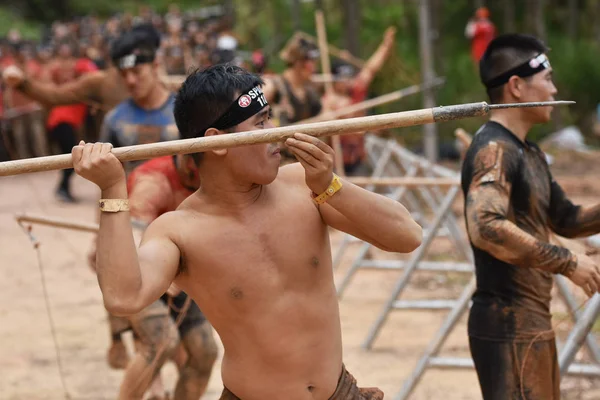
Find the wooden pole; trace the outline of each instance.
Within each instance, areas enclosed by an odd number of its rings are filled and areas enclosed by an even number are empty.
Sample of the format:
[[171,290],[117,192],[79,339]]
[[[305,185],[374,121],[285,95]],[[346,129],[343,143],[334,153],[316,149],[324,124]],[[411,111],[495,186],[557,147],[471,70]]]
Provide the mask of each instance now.
[[460,184],[460,180],[453,178],[443,178],[421,177],[384,177],[380,178],[366,177],[347,177],[346,180],[359,186],[373,185],[378,186],[404,186],[408,187],[429,186],[455,186]]
[[[322,73],[326,76],[331,76],[331,69],[329,55],[328,46],[324,16],[322,10],[317,10],[315,13],[316,24],[318,36],[320,55],[322,67]],[[331,139],[332,147],[335,153],[334,168],[338,175],[345,176],[345,173],[343,159],[343,151],[339,136],[333,136]],[[325,81],[325,88],[326,96],[335,96],[332,81]]]
[[[433,68],[433,53],[431,39],[430,8],[430,4],[429,0],[421,0],[419,3],[419,15],[420,19],[419,28],[419,34],[422,80],[423,82],[431,81],[435,76]],[[426,157],[430,162],[435,163],[438,157],[438,145],[437,130],[435,125],[428,125],[423,127],[424,139],[424,152]],[[424,108],[429,108],[434,106],[435,102],[434,92],[431,90],[426,90],[423,96],[423,104]]]
[[[316,10],[315,13],[315,17],[318,39],[318,43],[320,54],[322,73],[327,77],[331,76],[331,70],[328,47],[327,37],[325,25],[324,16],[322,10]],[[331,81],[325,81],[325,89],[328,94],[333,93],[333,87]]]
[[99,224],[81,222],[54,217],[50,217],[30,214],[16,214],[15,219],[20,223],[29,223],[74,230],[86,232],[97,233],[99,230]]
[[357,103],[341,109],[324,113],[317,116],[300,121],[293,125],[312,123],[322,121],[335,119],[358,112],[370,109],[382,105],[397,101],[409,95],[419,93],[427,87],[431,87],[440,85],[444,83],[444,78],[438,78],[429,84],[418,84],[393,92]]
[[[484,116],[493,108],[511,108],[565,105],[574,102],[563,101],[490,105],[485,102],[471,103],[392,113],[322,122],[310,124],[289,126],[220,135],[113,148],[112,153],[121,161],[135,161],[176,154],[189,154],[256,144],[281,142],[299,132],[316,137],[322,137],[412,126]],[[73,168],[71,153],[61,155],[40,157],[10,161],[0,163],[0,176],[8,176],[36,172]]]
[[457,128],[455,131],[455,135],[456,137],[461,143],[466,149],[470,146],[472,139],[470,135],[462,128]]

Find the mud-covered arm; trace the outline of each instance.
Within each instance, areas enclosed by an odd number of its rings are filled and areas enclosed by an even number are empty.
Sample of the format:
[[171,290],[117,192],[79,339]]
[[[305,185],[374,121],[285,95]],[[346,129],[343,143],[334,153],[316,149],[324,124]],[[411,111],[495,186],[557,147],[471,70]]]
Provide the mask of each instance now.
[[95,98],[104,79],[104,72],[100,71],[85,74],[76,80],[59,85],[57,85],[47,82],[43,82],[33,79],[27,79],[17,88],[29,97],[47,106],[53,106],[71,104],[84,102]]
[[552,230],[559,235],[564,237],[571,238],[594,235],[600,233],[600,204],[587,207],[573,204],[567,197],[565,193],[559,184],[553,180],[551,184],[551,198],[549,214],[551,223]]
[[468,234],[474,246],[507,263],[521,267],[538,269],[570,276],[576,267],[577,259],[575,255],[565,248],[541,241],[523,230],[509,219],[509,209],[512,187],[517,178],[521,165],[518,148],[513,144],[498,141],[490,143],[480,149],[474,156],[472,178],[466,198],[466,213]]

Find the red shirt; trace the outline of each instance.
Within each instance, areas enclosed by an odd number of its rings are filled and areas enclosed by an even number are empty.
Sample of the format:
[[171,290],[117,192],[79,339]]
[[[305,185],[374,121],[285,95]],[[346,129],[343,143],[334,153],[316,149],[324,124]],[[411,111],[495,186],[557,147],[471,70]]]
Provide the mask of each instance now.
[[[366,155],[365,144],[365,139],[363,134],[348,134],[340,136],[340,142],[343,153],[343,161],[345,165],[352,165],[363,161]],[[355,78],[352,82],[350,89],[351,104],[355,104],[360,103],[366,100],[368,93],[368,86],[364,81],[359,78]],[[360,113],[361,117],[365,113]],[[356,117],[360,115],[352,115]]]
[[[81,103],[73,104],[53,107],[49,114],[47,122],[47,127],[50,131],[60,123],[66,123],[78,129],[82,126],[85,120],[87,109],[87,105]],[[51,75],[54,82],[59,84],[71,81],[84,74],[90,72],[97,70],[97,66],[87,59],[78,59],[73,66],[68,67],[63,64],[56,65],[51,71]]]
[[474,25],[474,34],[472,39],[472,43],[471,50],[473,60],[479,61],[483,55],[489,44],[494,38],[496,34],[496,30],[494,25],[488,20],[477,20]]
[[181,181],[172,156],[164,156],[147,161],[134,169],[130,174],[127,181],[127,185],[130,208],[130,214],[134,219],[149,223],[161,215],[167,212],[173,211],[193,192],[182,185]]

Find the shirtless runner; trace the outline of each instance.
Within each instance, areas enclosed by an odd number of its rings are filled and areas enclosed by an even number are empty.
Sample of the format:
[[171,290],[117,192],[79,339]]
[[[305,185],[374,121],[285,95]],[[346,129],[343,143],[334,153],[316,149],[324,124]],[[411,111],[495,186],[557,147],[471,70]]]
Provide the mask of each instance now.
[[[396,28],[390,27],[385,31],[384,39],[362,68],[358,71],[352,66],[340,61],[335,61],[332,66],[332,73],[334,77],[333,93],[326,93],[322,100],[323,108],[328,112],[342,109],[366,100],[370,86],[376,75],[380,71],[394,46]],[[368,175],[372,173],[366,162],[366,154],[364,133],[341,135],[340,142],[343,155],[344,171],[347,176]],[[342,118],[360,117],[365,115],[365,111],[346,115]]]
[[[550,305],[554,274],[563,274],[591,296],[600,290],[600,267],[589,257],[549,243],[551,231],[565,237],[589,236],[600,232],[600,204],[590,207],[574,205],[553,178],[543,153],[538,146],[526,137],[534,125],[549,122],[552,108],[494,109],[489,121],[477,132],[466,154],[462,170],[462,184],[465,200],[466,225],[474,253],[477,284],[469,314],[468,331],[470,348],[484,400],[522,399],[523,393],[528,400],[560,400],[560,381],[555,338],[551,322]],[[492,41],[481,59],[480,74],[492,104],[551,101],[557,92],[552,80],[552,72],[545,45],[535,37],[517,34],[501,35]]]
[[[401,204],[343,181],[341,187],[332,171],[334,154],[332,149],[316,138],[298,133],[286,143],[300,162],[279,168],[280,157],[278,144],[262,144],[207,152],[197,156],[202,186],[173,212],[163,214],[149,225],[137,250],[134,242],[127,209],[127,191],[123,167],[106,143],[82,144],[72,150],[75,172],[101,187],[103,208],[122,211],[101,213],[98,243],[97,270],[105,307],[117,315],[135,314],[160,297],[173,282],[195,300],[220,336],[224,346],[222,377],[225,388],[220,399],[264,400],[341,399],[383,399],[380,389],[358,389],[355,379],[344,368],[338,303],[333,278],[328,226],[362,239],[386,251],[406,253],[415,250],[421,243],[422,230]],[[268,106],[260,89],[263,83],[259,77],[235,66],[219,65],[189,75],[178,94],[174,110],[177,124],[183,138],[210,136],[271,127]]]

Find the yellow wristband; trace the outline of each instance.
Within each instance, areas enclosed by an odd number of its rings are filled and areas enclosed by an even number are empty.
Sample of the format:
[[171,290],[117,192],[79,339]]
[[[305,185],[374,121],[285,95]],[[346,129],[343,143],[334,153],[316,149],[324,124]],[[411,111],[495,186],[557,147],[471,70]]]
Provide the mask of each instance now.
[[334,172],[332,181],[329,186],[322,194],[318,195],[313,194],[313,201],[317,204],[323,204],[331,197],[341,189],[343,185],[341,179]]
[[129,199],[99,199],[99,205],[101,212],[112,212],[129,211]]

